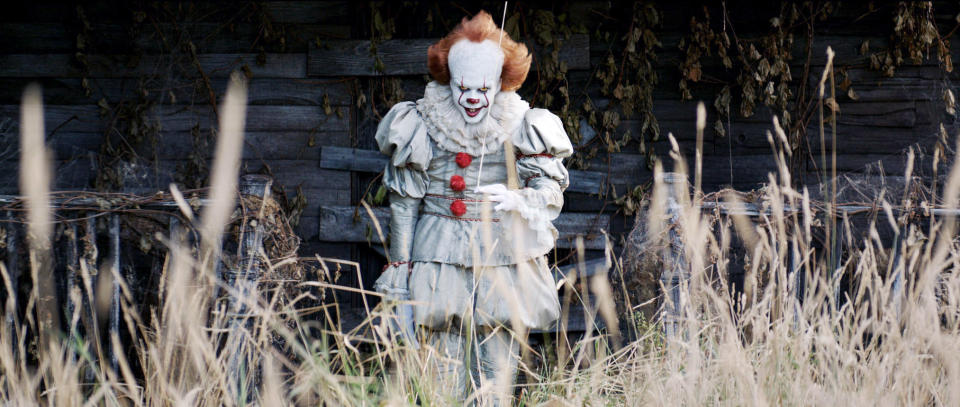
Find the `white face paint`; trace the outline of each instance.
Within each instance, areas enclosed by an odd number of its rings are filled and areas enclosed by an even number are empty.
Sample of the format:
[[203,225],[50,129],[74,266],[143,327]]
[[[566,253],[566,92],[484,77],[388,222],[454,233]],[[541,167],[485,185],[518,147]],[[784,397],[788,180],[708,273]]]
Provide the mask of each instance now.
[[500,89],[500,78],[504,56],[498,45],[489,39],[479,43],[464,39],[458,42],[451,47],[448,58],[448,64],[451,76],[449,85],[453,96],[452,100],[467,123],[472,124],[480,122],[487,116],[496,96]]

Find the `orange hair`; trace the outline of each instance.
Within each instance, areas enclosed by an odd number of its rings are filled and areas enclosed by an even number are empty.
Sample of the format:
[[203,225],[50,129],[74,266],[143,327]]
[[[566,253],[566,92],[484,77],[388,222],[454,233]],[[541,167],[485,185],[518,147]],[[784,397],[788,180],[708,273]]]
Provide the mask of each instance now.
[[[501,91],[514,91],[520,88],[527,76],[532,61],[532,57],[524,44],[516,42],[507,34],[497,27],[490,14],[484,11],[480,11],[471,19],[464,18],[458,26],[448,35],[428,48],[428,69],[434,80],[442,84],[449,84],[450,74],[448,63],[448,57],[450,49],[454,44],[463,39],[467,39],[474,42],[481,42],[488,39],[500,43],[504,56],[504,60],[501,73]],[[500,42],[501,32],[503,36]]]

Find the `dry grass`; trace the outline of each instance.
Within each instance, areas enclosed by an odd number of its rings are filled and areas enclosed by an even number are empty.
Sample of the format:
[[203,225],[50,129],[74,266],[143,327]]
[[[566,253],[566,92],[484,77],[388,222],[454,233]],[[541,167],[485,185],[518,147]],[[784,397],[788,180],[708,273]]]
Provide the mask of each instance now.
[[[838,303],[841,281],[813,237],[816,219],[806,192],[793,190],[784,164],[762,196],[770,211],[759,223],[737,214],[714,222],[699,209],[699,196],[680,200],[678,229],[691,272],[680,339],[665,341],[658,324],[641,322],[628,327],[634,339],[620,345],[612,334],[589,334],[573,344],[554,337],[553,345],[527,350],[518,404],[532,405],[960,405],[960,257],[954,216],[937,217],[925,231],[890,211],[877,222],[891,222],[906,241],[896,256],[871,225],[869,236],[852,247],[842,261],[853,288]],[[123,325],[135,339],[136,364],[121,358],[116,371],[94,356],[98,354],[94,331],[81,340],[52,335],[35,362],[27,362],[23,329],[35,320],[0,326],[0,401],[15,405],[229,405],[253,403],[275,405],[447,405],[427,367],[435,356],[427,345],[415,350],[390,341],[384,323],[366,321],[372,335],[325,330],[313,317],[305,318],[297,300],[283,301],[271,289],[239,291],[211,278],[215,243],[233,206],[240,131],[244,86],[237,80],[228,91],[217,158],[212,213],[203,213],[204,251],[192,253],[177,234],[163,238],[169,247],[159,309],[139,309],[123,286]],[[744,293],[732,295],[721,278],[732,259],[729,246],[734,234],[747,243],[749,264]],[[941,204],[955,209],[960,192],[960,166],[954,163]],[[590,281],[604,317],[612,316],[611,288],[603,278]],[[650,210],[649,231],[665,231],[663,200],[655,199]],[[48,231],[41,208],[30,207],[35,241],[43,242]],[[24,168],[42,167],[45,152],[24,148]],[[217,283],[241,303],[230,307],[212,296]],[[90,271],[81,263],[81,290],[96,298]],[[790,274],[790,251],[799,262],[804,278]],[[892,276],[899,271],[907,278],[899,295]],[[92,306],[78,308],[70,321],[80,321],[79,314],[99,312]],[[101,343],[119,343],[119,338],[100,332]],[[303,289],[330,286],[319,282],[306,282]],[[154,314],[150,324],[140,320],[145,312]],[[30,316],[42,302],[32,298]],[[657,184],[653,196],[663,196],[663,185]],[[334,303],[320,315],[336,314]],[[678,153],[676,169],[687,168]],[[45,190],[29,192],[41,200]],[[380,306],[371,311],[373,317],[383,313]],[[793,295],[801,287],[802,300]]]

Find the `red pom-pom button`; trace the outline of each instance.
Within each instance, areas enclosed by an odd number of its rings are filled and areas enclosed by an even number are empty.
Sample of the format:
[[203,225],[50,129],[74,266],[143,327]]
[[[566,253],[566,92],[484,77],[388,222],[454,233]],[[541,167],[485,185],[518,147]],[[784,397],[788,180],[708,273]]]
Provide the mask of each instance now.
[[465,168],[470,165],[472,161],[472,157],[468,154],[463,152],[456,153],[455,161],[460,168]]
[[465,182],[462,176],[458,175],[453,175],[450,179],[449,184],[452,190],[459,192],[465,190],[466,186]]
[[459,217],[466,213],[466,206],[464,202],[458,199],[452,202],[450,206],[450,210],[453,215]]

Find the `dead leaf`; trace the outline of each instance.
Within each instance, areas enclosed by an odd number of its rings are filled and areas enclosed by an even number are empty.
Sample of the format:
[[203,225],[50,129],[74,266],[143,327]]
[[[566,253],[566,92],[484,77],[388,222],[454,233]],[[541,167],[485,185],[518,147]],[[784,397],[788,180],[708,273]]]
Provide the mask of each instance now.
[[852,100],[857,100],[860,98],[859,97],[856,93],[852,87],[849,87],[847,91],[847,96]]
[[955,116],[956,114],[956,101],[953,93],[951,89],[946,89],[943,96],[943,100],[945,104],[945,109],[948,114]]
[[832,111],[836,113],[840,112],[840,109],[838,104],[835,99],[832,96],[831,98],[827,98],[825,101],[826,106],[828,106],[831,110]]

